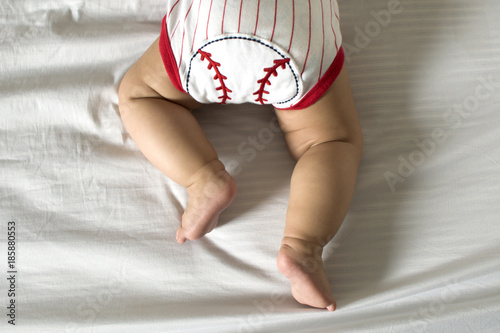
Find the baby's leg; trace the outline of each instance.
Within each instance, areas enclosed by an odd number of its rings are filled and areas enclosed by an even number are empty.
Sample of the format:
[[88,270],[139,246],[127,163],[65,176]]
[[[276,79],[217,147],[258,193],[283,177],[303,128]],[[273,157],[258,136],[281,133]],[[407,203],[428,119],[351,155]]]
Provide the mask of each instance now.
[[164,68],[159,51],[158,39],[131,68],[122,80],[119,91],[119,104],[121,116],[125,126],[142,153],[167,176],[177,183],[187,188],[189,197],[187,206],[176,234],[177,241],[182,244],[188,239],[193,240],[201,237],[212,230],[217,223],[219,214],[230,204],[236,193],[236,187],[233,179],[226,171],[212,146],[208,141],[189,109],[197,107],[197,103],[186,94],[178,91],[172,84]]
[[336,304],[323,268],[321,257],[323,246],[333,238],[340,226],[346,214],[354,192],[356,176],[362,149],[362,135],[351,92],[347,71],[344,67],[337,79],[325,95],[311,107],[301,110],[276,110],[277,114],[291,154],[297,161],[291,180],[291,189],[283,240],[278,256],[278,268],[291,281],[292,293],[298,302],[320,308],[326,308],[332,312],[335,308]]

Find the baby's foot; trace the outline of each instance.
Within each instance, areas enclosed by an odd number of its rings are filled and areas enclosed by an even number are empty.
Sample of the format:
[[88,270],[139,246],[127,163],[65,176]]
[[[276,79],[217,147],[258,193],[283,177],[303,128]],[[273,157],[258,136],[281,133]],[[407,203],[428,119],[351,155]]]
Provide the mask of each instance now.
[[178,229],[176,235],[177,242],[181,244],[188,240],[195,240],[200,238],[214,229],[217,224],[220,213],[231,204],[236,194],[236,186],[234,180],[225,169],[220,161],[214,161],[199,171],[193,184],[187,188],[188,196],[188,201],[187,206],[181,218],[181,225]]
[[330,289],[329,283],[325,274],[321,257],[322,251],[322,247],[315,243],[291,237],[284,237],[278,254],[277,265],[282,274],[290,280],[291,284],[292,295],[299,303],[319,308],[325,308],[330,311],[334,311],[336,307],[335,301]]

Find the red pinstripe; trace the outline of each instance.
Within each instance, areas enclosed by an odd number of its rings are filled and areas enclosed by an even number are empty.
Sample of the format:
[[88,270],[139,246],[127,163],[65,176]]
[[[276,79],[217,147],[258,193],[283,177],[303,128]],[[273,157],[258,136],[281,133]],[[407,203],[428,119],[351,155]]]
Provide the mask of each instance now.
[[325,37],[324,18],[324,13],[323,0],[321,0],[322,21],[322,28],[323,40],[322,51],[322,55],[320,65],[319,77],[318,80],[321,79],[322,69],[324,59],[325,51]]
[[307,64],[310,50],[312,33],[312,27],[311,4],[311,0],[308,1],[309,5],[309,35],[308,48],[305,59],[304,64],[301,75],[303,75],[305,69]]
[[185,23],[194,3],[194,0],[193,0],[188,10],[184,19],[184,27],[182,37],[181,51],[180,56],[179,62],[178,66],[180,67],[180,65],[182,62],[183,52],[185,36],[186,31],[185,27]]
[[172,7],[167,16],[167,20],[169,18],[173,10],[180,1],[181,0],[178,0]]
[[170,39],[172,39],[175,34],[178,27],[180,23],[180,21],[178,21],[170,36]]
[[[333,7],[333,2],[332,0],[330,1],[331,17],[331,24],[332,32],[334,33],[335,39],[335,44],[337,53],[339,51],[339,47],[337,43],[337,38],[335,30],[333,26],[333,12],[334,14]],[[335,15],[338,20],[338,17],[336,13],[335,14]]]
[[243,4],[243,0],[241,0],[240,5],[239,18],[238,29],[238,33],[240,32],[241,20],[242,12]]
[[288,52],[290,52],[292,46],[294,34],[295,20],[295,0],[292,0],[293,13],[292,26],[292,31],[289,45]]
[[206,32],[206,39],[208,39],[208,29],[210,21],[210,20],[212,9],[213,0],[211,0],[210,7],[208,15],[207,23]]
[[200,1],[198,9],[197,18],[195,28],[194,30],[192,43],[191,52],[193,52],[196,36],[197,29],[198,27],[200,12],[201,7],[201,3],[202,1],[200,0]]
[[257,15],[255,27],[254,35],[258,34],[257,33],[258,24],[259,20],[260,12],[260,0],[258,0],[257,9]]
[[275,13],[274,20],[273,31],[271,37],[271,43],[273,40],[274,36],[276,27],[277,19],[277,8],[278,0],[276,0],[275,3]]
[[225,33],[224,32],[224,28],[225,16],[226,10],[227,0],[225,0],[224,4],[223,13],[221,28],[221,34]]

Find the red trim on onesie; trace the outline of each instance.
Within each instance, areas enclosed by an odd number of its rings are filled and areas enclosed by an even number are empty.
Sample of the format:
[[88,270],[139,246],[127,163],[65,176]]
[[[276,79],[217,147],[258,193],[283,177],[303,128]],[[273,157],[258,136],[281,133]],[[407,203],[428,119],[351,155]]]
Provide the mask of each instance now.
[[160,35],[159,46],[161,57],[163,61],[166,70],[171,81],[175,88],[182,92],[187,92],[183,89],[182,85],[177,64],[175,57],[171,48],[166,25],[166,15],[162,21],[162,29]]
[[338,76],[343,67],[345,58],[344,52],[342,46],[332,64],[327,71],[314,87],[296,104],[288,108],[283,108],[276,107],[276,109],[285,110],[297,110],[306,108],[312,105],[322,97],[334,82]]

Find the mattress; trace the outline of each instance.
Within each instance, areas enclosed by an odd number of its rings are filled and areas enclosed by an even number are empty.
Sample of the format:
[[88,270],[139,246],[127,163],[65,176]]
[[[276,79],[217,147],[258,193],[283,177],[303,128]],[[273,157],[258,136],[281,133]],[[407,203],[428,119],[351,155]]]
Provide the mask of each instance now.
[[[288,156],[282,133],[275,130],[273,109],[254,105],[206,106],[194,112],[207,135],[238,184],[238,195],[232,205],[223,213],[218,227],[199,241],[178,245],[174,235],[187,200],[185,190],[164,176],[144,158],[124,128],[118,113],[117,86],[126,71],[158,36],[167,4],[163,1],[43,0],[3,0],[0,4],[0,300],[2,332],[462,332],[500,332],[500,98],[500,2],[493,0],[369,0],[339,0],[344,46],[354,97],[364,134],[364,150],[353,201],[340,231],[324,250],[325,268],[339,307],[334,313],[301,305],[291,297],[289,282],[277,270],[276,257],[283,231],[293,160]],[[242,147],[260,135],[262,145],[250,155],[242,153]]]

